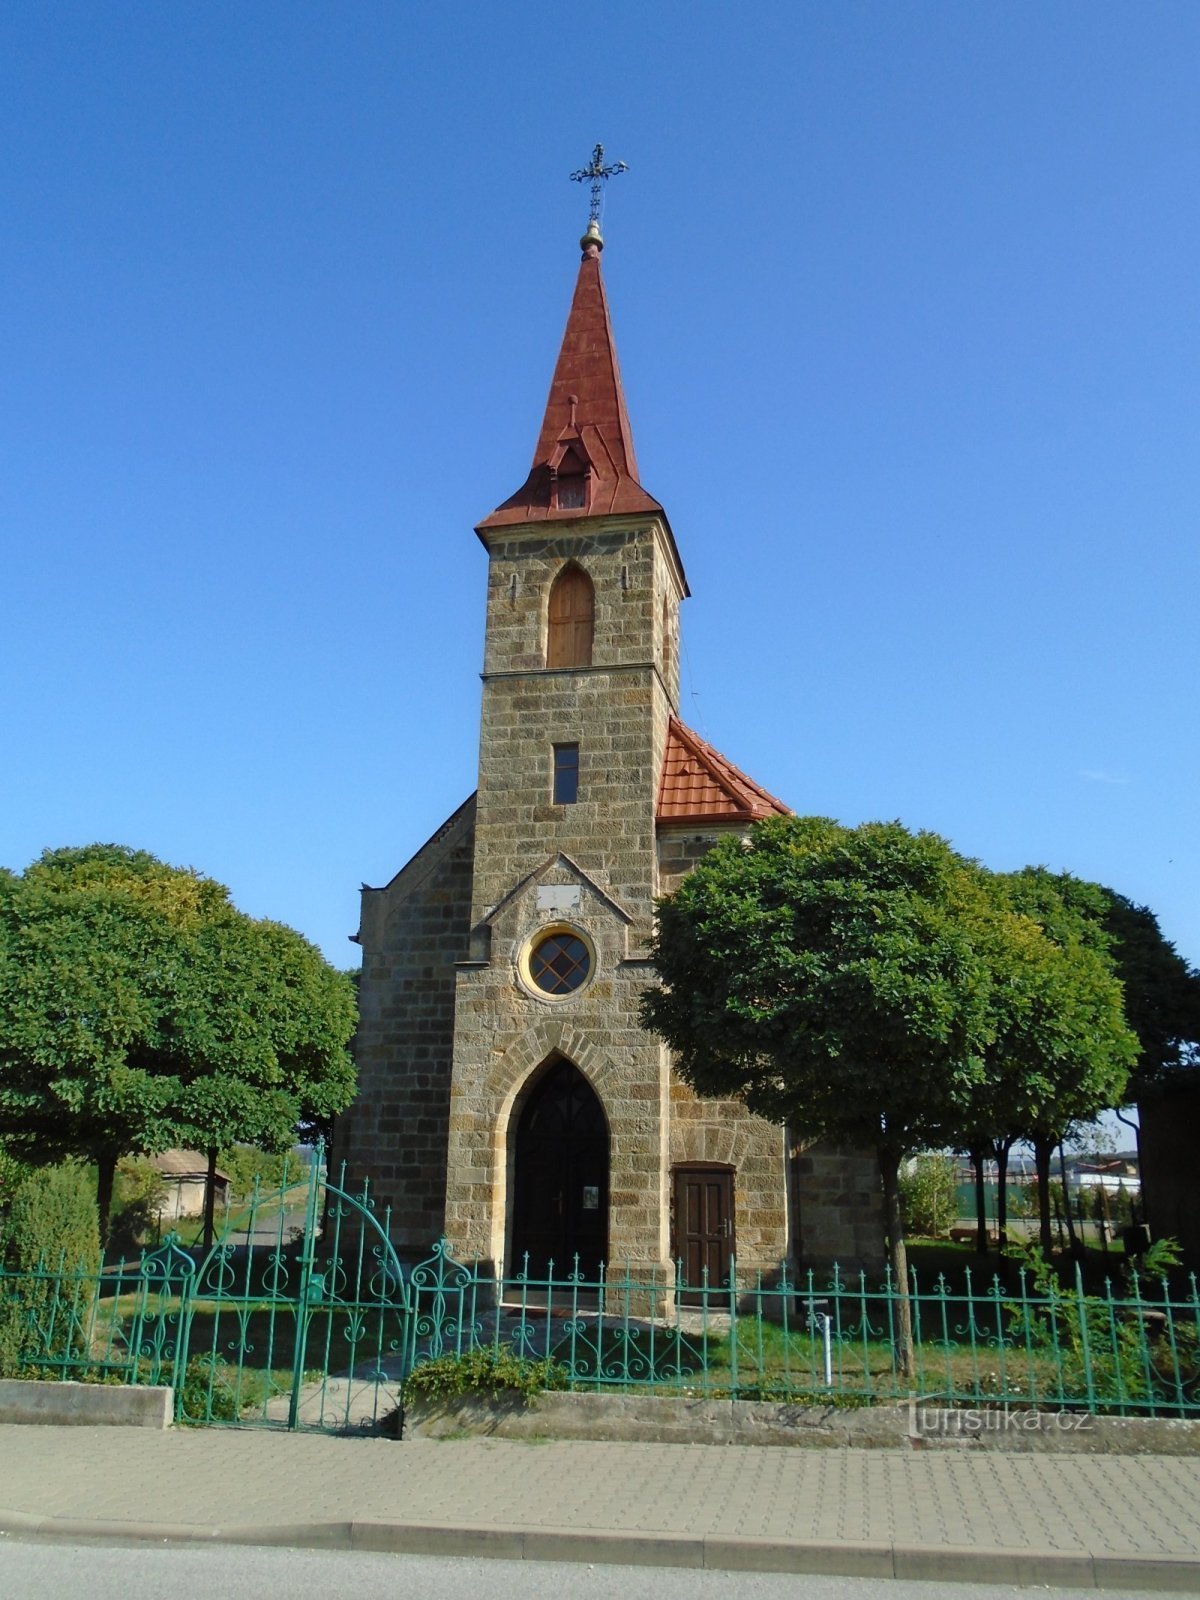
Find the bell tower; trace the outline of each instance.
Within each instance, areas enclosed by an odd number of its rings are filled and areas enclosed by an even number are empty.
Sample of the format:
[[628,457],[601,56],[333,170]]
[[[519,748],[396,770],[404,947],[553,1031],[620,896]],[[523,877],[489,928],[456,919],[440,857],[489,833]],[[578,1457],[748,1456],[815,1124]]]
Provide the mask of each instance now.
[[[668,1077],[663,1048],[638,1028],[637,1008],[657,891],[656,805],[670,722],[678,707],[678,606],[689,591],[666,512],[640,483],[601,269],[602,238],[594,217],[581,241],[582,259],[533,459],[524,483],[476,527],[489,561],[469,960],[459,967],[456,993],[446,1230],[459,1255],[512,1262],[520,1107],[542,1074],[566,1059],[598,1097],[613,1145],[643,1154],[594,1184],[568,1173],[550,1185],[543,1202],[553,1211],[582,1204],[577,1188],[609,1213],[608,1248],[623,1257],[662,1260],[667,1255],[660,1148]],[[514,1051],[523,1065],[517,1074],[496,1068]],[[579,1228],[562,1235],[565,1249],[587,1234]],[[647,1240],[646,1215],[657,1219]]]
[[866,1158],[800,1147],[736,1102],[700,1100],[672,1074],[667,1049],[640,1025],[640,996],[657,978],[648,956],[656,896],[671,892],[718,839],[788,809],[679,720],[679,606],[689,591],[668,516],[640,479],[602,273],[597,185],[612,173],[599,146],[579,178],[593,182],[593,204],[567,321],[531,463],[521,485],[476,526],[488,564],[477,789],[384,887],[363,889],[358,1099],[337,1130],[354,1181],[369,1177],[399,1249],[419,1260],[443,1232],[455,1259],[490,1263],[506,1276],[594,1276],[602,1260],[617,1270],[683,1272],[688,1294],[725,1282],[735,1256],[740,1269],[774,1271],[788,1257],[866,1262],[878,1255],[878,1204]]
[[[599,228],[593,223],[581,242],[584,252],[530,472],[521,488],[480,523],[476,531],[488,551],[489,567],[476,828],[474,916],[480,924],[517,880],[551,854],[565,852],[620,896],[644,936],[653,910],[655,798],[669,715],[678,708],[677,615],[687,586],[666,513],[640,484],[601,270]],[[564,763],[574,763],[577,783],[568,797],[560,779]]]

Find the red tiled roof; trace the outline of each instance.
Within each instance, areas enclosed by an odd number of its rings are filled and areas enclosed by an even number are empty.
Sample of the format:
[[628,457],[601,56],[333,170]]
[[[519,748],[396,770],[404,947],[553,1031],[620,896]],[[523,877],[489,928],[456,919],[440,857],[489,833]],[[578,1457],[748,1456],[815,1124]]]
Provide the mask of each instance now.
[[656,812],[658,823],[750,822],[774,815],[791,815],[790,808],[763,789],[706,742],[672,716],[665,751]]
[[[523,486],[478,525],[478,531],[531,521],[577,519],[582,515],[594,516],[662,512],[661,506],[641,488],[601,271],[598,245],[593,243],[585,250],[530,472]],[[551,470],[568,447],[591,466],[591,497],[586,511],[554,507],[551,503]]]

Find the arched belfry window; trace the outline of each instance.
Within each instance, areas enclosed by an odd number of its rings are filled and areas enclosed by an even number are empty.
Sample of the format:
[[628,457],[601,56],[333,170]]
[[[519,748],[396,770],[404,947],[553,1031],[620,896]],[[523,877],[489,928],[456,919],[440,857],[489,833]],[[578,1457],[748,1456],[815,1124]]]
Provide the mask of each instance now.
[[569,564],[558,576],[550,590],[548,619],[547,668],[564,668],[590,666],[592,661],[594,618],[594,590],[590,579],[582,569]]

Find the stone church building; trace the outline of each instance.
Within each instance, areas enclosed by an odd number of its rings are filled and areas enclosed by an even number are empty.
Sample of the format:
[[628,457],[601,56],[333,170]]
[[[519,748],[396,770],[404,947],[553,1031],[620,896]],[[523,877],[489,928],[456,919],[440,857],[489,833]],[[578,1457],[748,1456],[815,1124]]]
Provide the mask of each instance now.
[[382,889],[363,889],[358,1101],[339,1122],[335,1155],[392,1210],[392,1239],[413,1260],[444,1233],[458,1260],[491,1262],[500,1273],[571,1271],[576,1256],[589,1276],[602,1260],[643,1270],[682,1261],[688,1283],[721,1283],[734,1252],[740,1270],[879,1263],[882,1249],[878,1175],[869,1159],[796,1146],[785,1129],[753,1117],[738,1103],[699,1099],[674,1076],[666,1047],[638,1025],[639,996],[656,978],[647,956],[656,897],[669,892],[719,836],[788,809],[686,727],[679,718],[679,608],[689,591],[669,516],[640,481],[601,270],[602,237],[591,223],[531,468],[522,485],[477,525],[488,563],[478,788]]

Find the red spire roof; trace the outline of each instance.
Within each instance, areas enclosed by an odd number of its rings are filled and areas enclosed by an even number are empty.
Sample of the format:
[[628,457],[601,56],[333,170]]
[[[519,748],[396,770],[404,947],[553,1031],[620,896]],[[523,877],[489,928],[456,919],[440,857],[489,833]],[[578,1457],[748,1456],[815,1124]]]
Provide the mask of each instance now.
[[[523,522],[600,515],[661,513],[662,507],[641,488],[600,265],[601,240],[594,223],[583,241],[584,253],[531,469],[523,486],[478,525],[479,531]],[[582,491],[570,496],[559,488],[559,467],[583,476]]]
[[705,741],[672,716],[669,726],[656,812],[658,824],[730,822],[748,823],[773,815],[791,815],[789,808],[754,782]]

